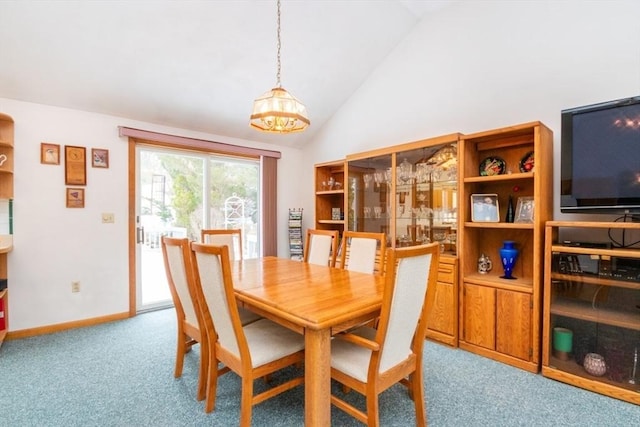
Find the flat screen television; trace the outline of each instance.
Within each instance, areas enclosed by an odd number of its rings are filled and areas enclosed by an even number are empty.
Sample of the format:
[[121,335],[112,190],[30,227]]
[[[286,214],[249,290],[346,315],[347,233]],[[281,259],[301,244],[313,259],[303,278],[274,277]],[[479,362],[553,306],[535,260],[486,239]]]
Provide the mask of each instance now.
[[562,110],[561,115],[561,213],[585,213],[630,214],[635,216],[640,214],[640,96]]

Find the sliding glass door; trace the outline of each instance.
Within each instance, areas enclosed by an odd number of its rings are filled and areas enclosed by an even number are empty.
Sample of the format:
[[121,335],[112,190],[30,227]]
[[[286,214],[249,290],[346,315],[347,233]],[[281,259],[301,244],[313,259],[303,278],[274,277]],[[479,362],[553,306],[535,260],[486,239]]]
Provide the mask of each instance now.
[[163,235],[199,240],[201,228],[240,228],[243,232],[243,254],[245,258],[257,257],[260,253],[260,162],[256,160],[208,154],[192,151],[136,145],[136,154],[136,308],[138,312],[172,305],[171,297],[166,278],[160,245],[160,240]]

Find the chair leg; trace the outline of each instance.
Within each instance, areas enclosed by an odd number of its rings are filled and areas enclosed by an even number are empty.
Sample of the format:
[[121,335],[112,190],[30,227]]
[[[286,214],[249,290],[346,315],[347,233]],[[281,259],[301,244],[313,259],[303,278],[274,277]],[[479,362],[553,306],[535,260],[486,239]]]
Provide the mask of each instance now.
[[200,362],[198,383],[197,396],[197,401],[201,401],[206,398],[207,388],[208,367],[209,361],[209,355],[208,346],[205,339],[203,339],[200,346]]
[[208,366],[207,371],[206,389],[205,412],[209,413],[215,409],[216,395],[217,391],[218,365],[217,361],[214,356],[213,349],[208,351],[210,360],[207,363]]
[[253,398],[253,380],[250,375],[242,378],[242,383],[240,415],[240,427],[250,427],[251,425]]
[[367,423],[368,427],[379,427],[380,423],[379,418],[379,413],[378,396],[375,390],[368,389],[366,399],[367,413],[367,417],[368,421]]
[[181,377],[182,373],[186,347],[186,343],[185,336],[181,330],[178,331],[177,340],[176,362],[175,366],[174,377],[177,378]]
[[426,414],[424,398],[423,380],[421,368],[419,366],[414,373],[410,377],[410,384],[411,396],[414,402],[415,409],[416,415],[416,427],[426,427],[427,424],[426,419]]

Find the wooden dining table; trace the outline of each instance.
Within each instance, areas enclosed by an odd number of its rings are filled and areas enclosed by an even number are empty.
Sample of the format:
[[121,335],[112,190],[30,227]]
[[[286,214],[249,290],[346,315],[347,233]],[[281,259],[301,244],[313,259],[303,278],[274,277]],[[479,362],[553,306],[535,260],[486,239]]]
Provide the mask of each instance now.
[[247,308],[305,336],[305,426],[331,426],[331,391],[330,354],[331,336],[363,322],[373,319],[379,314],[385,280],[380,276],[310,264],[283,258],[267,257],[258,259],[248,259],[232,263],[232,275],[236,298],[240,306]]

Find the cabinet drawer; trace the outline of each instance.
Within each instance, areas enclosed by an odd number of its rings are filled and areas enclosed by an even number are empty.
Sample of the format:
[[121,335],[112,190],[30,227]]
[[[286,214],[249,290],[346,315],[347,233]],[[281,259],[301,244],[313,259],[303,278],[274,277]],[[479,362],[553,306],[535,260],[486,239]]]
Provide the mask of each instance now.
[[448,264],[439,263],[438,270],[438,281],[440,282],[453,284],[455,277],[454,265]]

